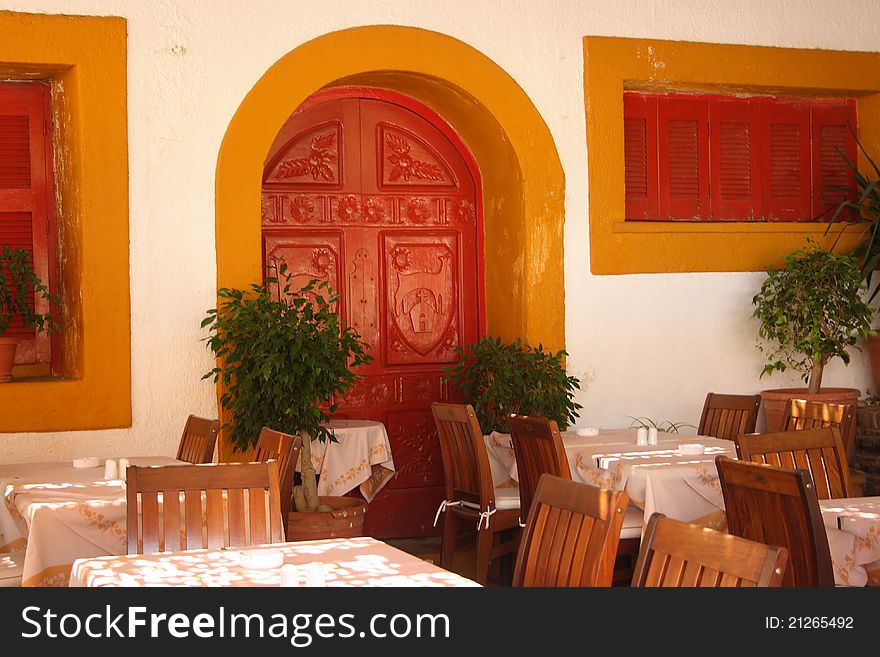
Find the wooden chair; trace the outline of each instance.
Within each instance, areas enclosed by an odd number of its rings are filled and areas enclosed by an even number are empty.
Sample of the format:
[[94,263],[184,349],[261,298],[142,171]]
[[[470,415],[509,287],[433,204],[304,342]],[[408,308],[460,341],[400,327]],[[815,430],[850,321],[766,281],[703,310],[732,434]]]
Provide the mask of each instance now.
[[284,541],[280,508],[278,464],[275,460],[263,463],[235,463],[145,467],[129,466],[126,479],[128,552],[132,554],[205,548],[236,547]]
[[202,418],[190,415],[186,422],[179,444],[177,459],[195,464],[212,463],[220,426],[219,421]]
[[790,563],[784,574],[782,585],[804,587],[835,585],[828,542],[814,486],[808,472],[802,468],[794,470],[718,456],[716,461],[726,512],[728,530],[731,534],[769,545],[777,545],[788,548]]
[[790,469],[802,468],[809,472],[813,481],[818,499],[844,498],[853,496],[845,454],[838,428],[832,427],[758,434],[748,434],[739,437],[736,444],[738,459]]
[[802,399],[790,399],[787,404],[785,412],[778,431],[796,431],[819,428],[835,427],[839,429],[842,443],[844,447],[845,463],[849,463],[852,458],[855,444],[854,437],[854,427],[856,407],[850,404],[841,404],[809,401]]
[[706,397],[697,431],[697,435],[710,436],[722,439],[733,440],[739,435],[745,433],[751,433],[755,431],[761,399],[760,394],[750,395],[742,395],[720,394],[709,392]]
[[486,584],[490,562],[502,556],[516,551],[519,516],[519,499],[517,488],[494,488],[486,445],[473,408],[468,405],[433,403],[432,410],[439,435],[445,480],[445,499],[437,513],[445,512],[441,541],[440,566],[452,571],[459,523],[464,520],[477,534],[475,581]]
[[555,421],[542,418],[511,414],[508,418],[508,425],[517,465],[521,519],[524,521],[528,514],[540,478],[544,473],[565,479],[571,479],[570,469],[559,430]]
[[784,547],[770,546],[712,529],[678,521],[655,512],[649,519],[632,582],[632,587],[780,587],[788,562],[788,550]]
[[295,436],[274,430],[267,427],[262,427],[255,448],[254,462],[263,462],[275,459],[279,465],[281,515],[286,539],[287,536],[287,520],[291,507],[292,490],[295,472],[302,444],[302,439],[300,435]]
[[611,585],[620,532],[628,501],[628,493],[607,490],[544,473],[540,478],[520,543],[512,585],[519,587],[607,587]]

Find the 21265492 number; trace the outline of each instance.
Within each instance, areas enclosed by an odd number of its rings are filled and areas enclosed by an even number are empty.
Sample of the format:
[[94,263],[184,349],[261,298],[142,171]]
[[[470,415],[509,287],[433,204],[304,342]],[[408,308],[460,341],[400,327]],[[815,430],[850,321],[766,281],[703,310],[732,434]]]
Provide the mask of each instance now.
[[852,616],[787,616],[783,617],[775,616],[765,616],[765,629],[854,629],[854,621]]

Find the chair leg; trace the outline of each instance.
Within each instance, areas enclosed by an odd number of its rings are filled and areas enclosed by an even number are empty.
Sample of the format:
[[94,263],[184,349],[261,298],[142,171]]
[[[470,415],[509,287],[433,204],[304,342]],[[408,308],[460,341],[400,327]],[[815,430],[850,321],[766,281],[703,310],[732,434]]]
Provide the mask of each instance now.
[[444,521],[441,542],[440,567],[452,571],[455,549],[456,539],[457,519],[451,510],[447,509],[444,513]]
[[477,536],[475,575],[475,581],[483,585],[487,584],[488,572],[490,562],[494,536],[493,525],[490,519],[490,524],[488,528],[479,530]]

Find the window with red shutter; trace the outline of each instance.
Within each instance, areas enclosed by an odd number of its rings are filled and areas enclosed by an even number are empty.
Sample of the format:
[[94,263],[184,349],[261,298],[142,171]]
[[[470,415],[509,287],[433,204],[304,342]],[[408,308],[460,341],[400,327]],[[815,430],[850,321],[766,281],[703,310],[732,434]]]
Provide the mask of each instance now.
[[[49,85],[42,82],[0,82],[0,243],[30,251],[35,271],[42,281],[47,282],[51,291],[55,292],[54,219],[54,191],[52,157],[52,142]],[[58,348],[51,337],[44,333],[37,333],[26,327],[17,318],[4,334],[21,338],[16,354],[16,364],[52,364],[52,373],[57,373],[59,360]],[[45,301],[38,299],[37,312],[46,312]],[[35,300],[31,292],[31,305]]]
[[624,158],[626,193],[626,216],[628,220],[727,221],[828,221],[832,209],[856,186],[840,152],[855,161],[855,139],[848,125],[857,126],[854,99],[804,99],[626,92],[624,96]]
[[[855,192],[856,186],[852,172],[841,155],[842,153],[851,162],[857,162],[857,147],[853,135],[856,125],[856,108],[854,99],[850,99],[842,104],[831,104],[815,103],[811,108],[812,153],[813,171],[813,200],[812,213],[814,217],[821,216],[825,220],[829,220],[838,204],[848,197],[853,201],[857,200]],[[851,213],[837,215],[837,220],[848,220],[853,218]]]
[[658,219],[657,128],[657,98],[640,94],[625,94],[624,99],[624,150],[626,205],[626,217],[636,219]]

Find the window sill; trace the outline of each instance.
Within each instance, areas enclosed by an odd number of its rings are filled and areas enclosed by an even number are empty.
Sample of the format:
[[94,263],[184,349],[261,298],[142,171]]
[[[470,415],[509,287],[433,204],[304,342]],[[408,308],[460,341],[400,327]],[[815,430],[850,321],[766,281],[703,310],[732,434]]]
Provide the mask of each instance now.
[[[612,231],[616,233],[693,233],[697,234],[708,233],[791,233],[805,235],[815,235],[824,236],[827,230],[828,235],[837,235],[839,228],[843,228],[844,224],[834,224],[829,231],[829,224],[818,222],[795,222],[775,221],[771,222],[757,221],[753,222],[731,221],[666,221],[624,220],[613,223]],[[852,224],[851,232],[859,224]]]

